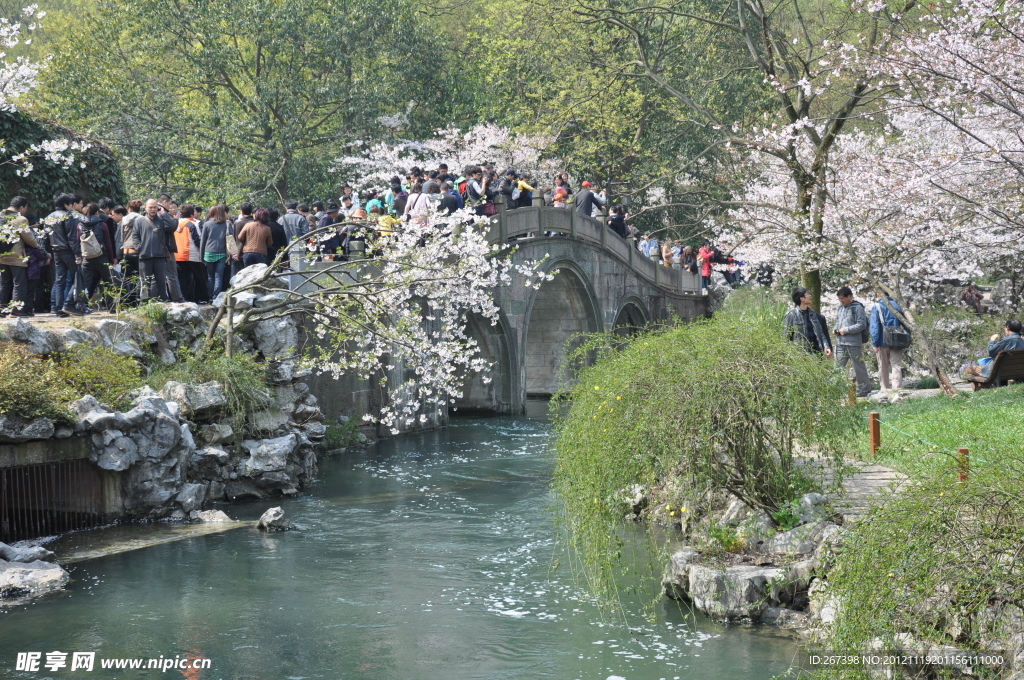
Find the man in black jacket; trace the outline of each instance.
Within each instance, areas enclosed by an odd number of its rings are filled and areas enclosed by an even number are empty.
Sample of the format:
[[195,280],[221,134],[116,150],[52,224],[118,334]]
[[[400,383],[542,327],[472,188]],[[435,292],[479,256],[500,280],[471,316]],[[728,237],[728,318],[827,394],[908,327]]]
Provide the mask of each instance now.
[[797,287],[792,293],[792,297],[795,307],[787,312],[784,321],[785,333],[790,341],[799,342],[807,349],[823,353],[828,357],[833,356],[832,346],[825,317],[811,308],[811,295],[805,287]]
[[605,205],[606,200],[603,194],[595,194],[591,189],[591,185],[589,181],[584,181],[581,185],[581,191],[575,195],[574,200],[575,209],[577,213],[590,217],[592,216],[595,205],[601,207]]
[[50,229],[49,240],[56,271],[55,281],[51,291],[51,312],[59,316],[66,317],[72,312],[65,311],[66,303],[70,301],[73,305],[77,291],[75,282],[81,279],[78,265],[74,262],[80,254],[80,245],[77,240],[78,224],[81,216],[79,212],[84,205],[81,197],[71,194],[61,194],[54,198],[54,211],[44,219],[44,225]]

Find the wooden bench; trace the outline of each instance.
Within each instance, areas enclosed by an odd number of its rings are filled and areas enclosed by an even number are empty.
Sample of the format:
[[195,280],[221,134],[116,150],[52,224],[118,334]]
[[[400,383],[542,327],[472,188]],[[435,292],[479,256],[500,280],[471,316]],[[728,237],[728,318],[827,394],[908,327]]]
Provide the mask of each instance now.
[[974,391],[990,387],[997,387],[1005,385],[1011,380],[1024,383],[1024,349],[1006,350],[998,352],[991,365],[991,370],[988,377],[978,376],[971,376],[966,379],[971,382]]

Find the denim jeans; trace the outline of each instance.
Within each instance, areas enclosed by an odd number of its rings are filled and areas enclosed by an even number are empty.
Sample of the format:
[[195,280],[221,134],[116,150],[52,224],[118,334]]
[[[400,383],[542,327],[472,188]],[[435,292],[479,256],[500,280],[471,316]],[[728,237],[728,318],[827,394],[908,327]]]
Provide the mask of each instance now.
[[248,267],[254,264],[267,264],[267,256],[260,253],[243,253],[243,266]]
[[55,312],[60,310],[66,304],[74,304],[72,293],[79,267],[75,262],[74,254],[68,251],[58,251],[53,254],[56,271],[55,281],[51,291],[51,310]]
[[215,297],[224,290],[224,274],[228,259],[224,258],[216,261],[209,261],[204,263],[206,268],[209,290],[211,299]]

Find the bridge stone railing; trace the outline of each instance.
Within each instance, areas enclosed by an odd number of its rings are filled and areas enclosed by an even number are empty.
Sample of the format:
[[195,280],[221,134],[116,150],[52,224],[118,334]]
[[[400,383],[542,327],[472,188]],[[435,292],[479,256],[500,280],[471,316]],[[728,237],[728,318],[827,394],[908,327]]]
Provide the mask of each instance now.
[[646,257],[635,248],[631,239],[623,239],[612,231],[600,220],[580,214],[571,208],[526,207],[506,210],[503,204],[499,203],[499,214],[492,222],[487,238],[491,243],[504,243],[513,238],[522,238],[532,233],[538,238],[548,238],[544,232],[556,233],[596,244],[630,266],[639,277],[663,289],[679,294],[700,294],[700,281],[697,275],[684,270],[662,266]]

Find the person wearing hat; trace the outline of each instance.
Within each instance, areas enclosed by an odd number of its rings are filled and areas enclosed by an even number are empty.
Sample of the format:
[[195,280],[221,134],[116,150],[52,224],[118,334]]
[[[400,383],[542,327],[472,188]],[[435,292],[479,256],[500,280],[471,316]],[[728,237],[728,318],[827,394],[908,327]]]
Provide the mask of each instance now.
[[514,168],[508,168],[505,172],[503,177],[499,184],[498,192],[505,197],[506,209],[513,209],[518,207],[519,191],[517,187],[517,174]]
[[606,202],[603,192],[596,194],[591,190],[591,184],[588,180],[581,183],[581,191],[575,195],[574,200],[575,209],[577,213],[590,217],[593,215],[595,207],[603,207]]

